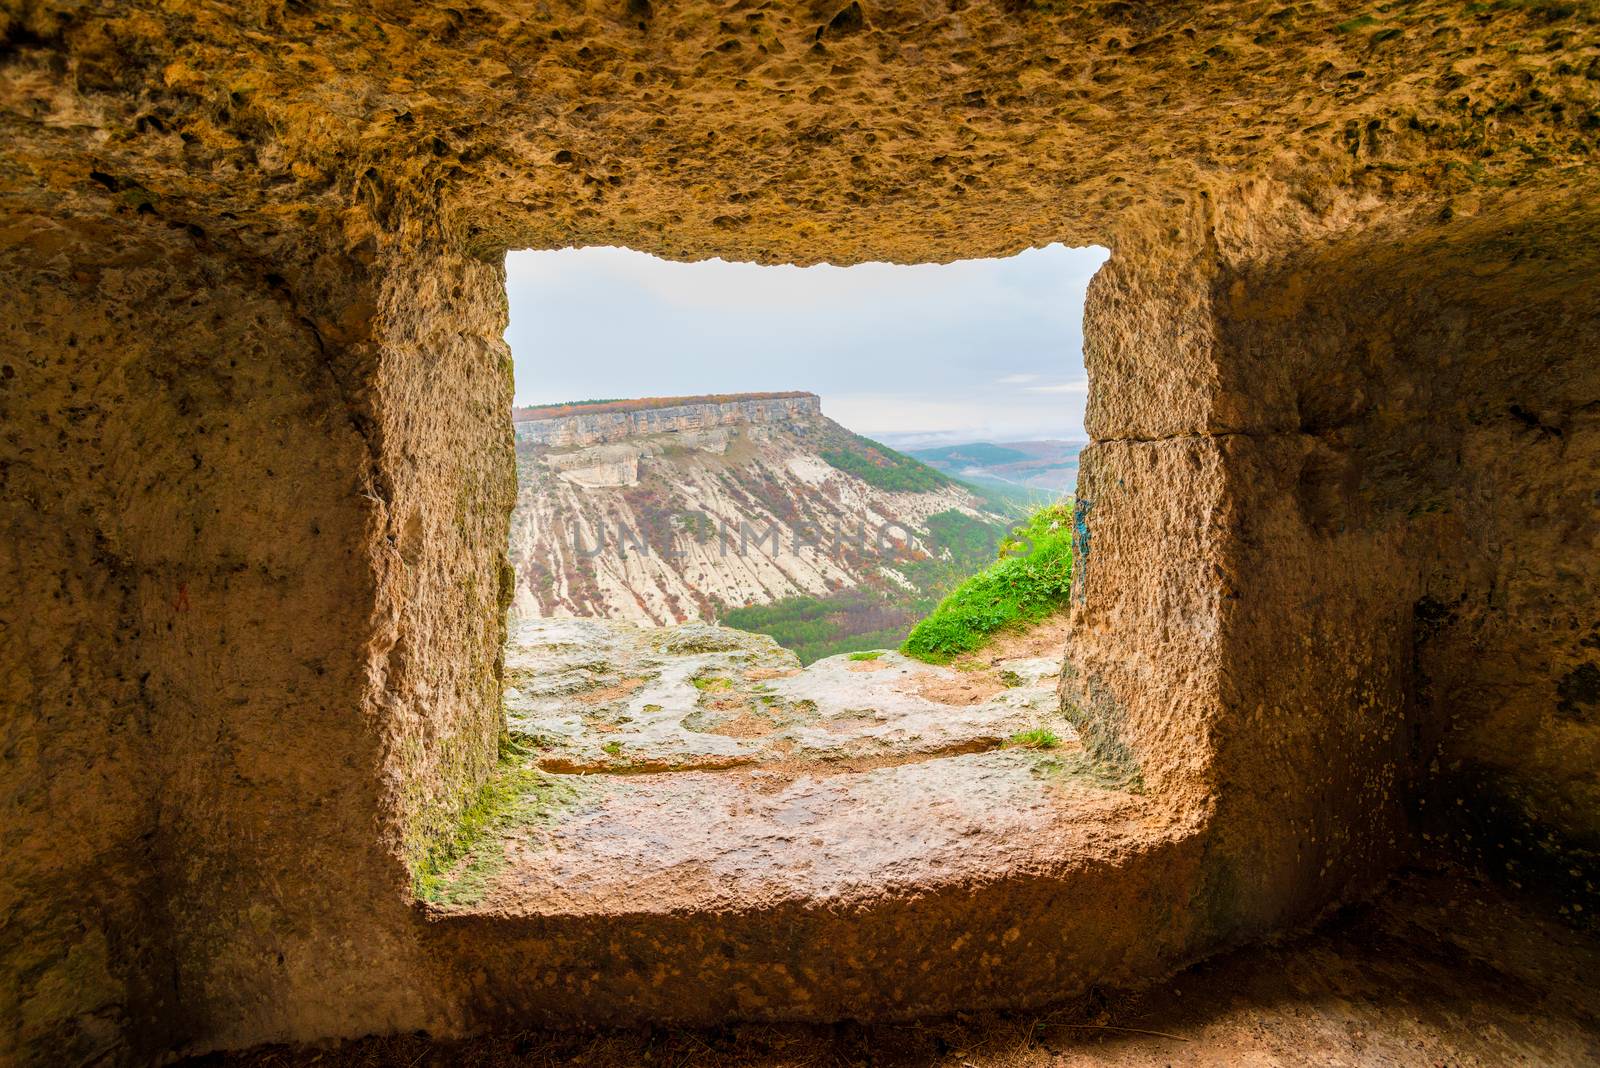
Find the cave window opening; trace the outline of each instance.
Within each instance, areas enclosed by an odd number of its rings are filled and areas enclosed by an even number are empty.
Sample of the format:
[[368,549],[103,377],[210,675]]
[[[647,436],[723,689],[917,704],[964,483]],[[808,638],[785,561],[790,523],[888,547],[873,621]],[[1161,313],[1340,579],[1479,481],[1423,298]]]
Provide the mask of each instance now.
[[[766,834],[781,797],[742,795],[754,778],[863,769],[842,788],[863,797],[817,814],[822,848],[868,883],[896,850],[894,834],[858,855],[845,843],[854,831],[828,821],[883,801],[872,776],[923,765],[935,797],[965,797],[978,836],[1023,833],[1026,804],[979,813],[985,760],[995,761],[1020,797],[1039,791],[1078,743],[1055,695],[1060,634],[1004,651],[1007,619],[1064,631],[1072,559],[1070,509],[1088,389],[1081,356],[1085,287],[1108,253],[1053,245],[1004,259],[945,264],[771,267],[717,260],[681,264],[614,247],[509,254],[507,342],[517,371],[513,419],[518,487],[508,544],[515,583],[507,624],[506,719],[516,753],[539,775],[539,812],[582,794],[581,816],[541,818],[535,836],[568,841],[559,871],[532,863],[519,874],[519,895],[555,902],[609,891],[629,900],[654,878],[726,863],[739,883],[739,842]],[[961,673],[943,665],[969,655],[993,655],[985,671]],[[927,833],[963,841],[960,827],[944,825]]]
[[1001,540],[1036,511],[1071,500],[1088,388],[1082,360],[1082,314],[1086,285],[1107,252],[1057,244],[1002,259],[936,265],[768,266],[721,261],[673,262],[618,247],[515,252],[508,256],[509,343],[516,368],[515,431],[519,488],[510,549],[516,576],[511,622],[553,618],[608,619],[651,628],[704,620],[770,635],[802,660],[897,648],[940,599],[994,560]]

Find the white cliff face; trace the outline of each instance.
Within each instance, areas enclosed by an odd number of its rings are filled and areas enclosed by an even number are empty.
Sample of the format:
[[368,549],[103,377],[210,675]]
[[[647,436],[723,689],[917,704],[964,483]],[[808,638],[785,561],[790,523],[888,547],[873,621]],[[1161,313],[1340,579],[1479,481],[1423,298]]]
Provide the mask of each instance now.
[[530,409],[518,415],[532,414],[541,417],[515,419],[514,428],[517,442],[537,445],[572,446],[601,444],[654,435],[708,430],[742,424],[759,425],[809,419],[821,416],[820,398],[813,394],[799,393],[778,395],[758,395],[726,400],[687,399],[686,403],[626,410],[588,411],[539,415],[552,409]]
[[[518,577],[512,612],[520,618],[596,617],[654,626],[716,617],[719,608],[743,607],[803,594],[822,597],[843,589],[910,585],[895,566],[928,553],[927,517],[952,510],[999,522],[970,491],[951,483],[927,492],[890,492],[827,464],[819,452],[855,443],[853,435],[822,415],[816,406],[776,407],[764,402],[727,404],[733,422],[726,413],[632,436],[578,445],[597,432],[582,415],[570,417],[579,427],[549,433],[574,444],[541,445],[519,438],[519,498],[513,515],[510,552]],[[635,424],[659,428],[661,420],[635,420]]]
[[570,453],[549,455],[543,458],[545,466],[558,478],[567,483],[586,488],[616,487],[637,485],[638,479],[638,462],[642,452],[640,448],[626,444],[614,444],[582,449]]

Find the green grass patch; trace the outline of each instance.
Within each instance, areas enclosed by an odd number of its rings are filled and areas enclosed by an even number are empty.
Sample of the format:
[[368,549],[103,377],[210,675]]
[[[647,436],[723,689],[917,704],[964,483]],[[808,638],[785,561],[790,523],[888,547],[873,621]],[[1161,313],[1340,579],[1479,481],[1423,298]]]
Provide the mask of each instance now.
[[1000,630],[1034,623],[1066,604],[1070,593],[1072,559],[1070,508],[1056,504],[1040,510],[1000,544],[998,559],[951,591],[928,616],[913,627],[901,649],[906,654],[930,663],[946,663],[985,644]]
[[1055,749],[1060,746],[1061,740],[1054,732],[1046,728],[1034,728],[1013,734],[1007,741],[1007,747],[1043,750]]
[[413,863],[413,892],[418,899],[435,904],[454,906],[470,905],[482,899],[492,879],[506,864],[501,842],[508,831],[543,820],[573,796],[574,788],[557,777],[545,773],[530,765],[534,747],[525,739],[514,735],[502,744],[499,761],[489,779],[478,789],[449,830],[428,844]]
[[848,657],[849,661],[874,661],[880,659],[884,652],[880,650],[864,651],[850,653]]
[[692,683],[696,689],[705,692],[714,692],[727,691],[733,689],[734,684],[732,680],[724,677],[706,676],[693,678]]
[[622,753],[623,745],[620,741],[613,740],[605,743],[600,748],[611,757],[618,757]]

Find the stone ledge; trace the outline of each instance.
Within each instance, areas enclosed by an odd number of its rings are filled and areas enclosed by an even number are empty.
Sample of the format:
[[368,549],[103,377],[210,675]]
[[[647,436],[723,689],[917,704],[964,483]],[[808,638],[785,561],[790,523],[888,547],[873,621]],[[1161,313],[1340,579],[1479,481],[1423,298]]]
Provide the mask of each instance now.
[[805,669],[766,638],[696,623],[656,631],[591,620],[546,620],[520,624],[508,653],[508,718],[525,747],[507,772],[529,800],[456,864],[436,901],[424,906],[426,938],[478,975],[480,1011],[524,1023],[883,1017],[1043,1000],[1114,975],[1133,976],[1182,955],[1188,927],[1174,921],[1197,879],[1195,826],[1090,761],[1055,706],[1055,664],[1036,655],[1042,642],[1022,636],[964,671],[926,665],[886,651],[828,658]]
[[469,1029],[491,1026],[578,1026],[650,1022],[707,1024],[738,1020],[896,1019],[957,1010],[1041,1005],[1104,983],[1132,983],[1175,968],[1193,956],[1194,923],[1184,912],[1196,896],[1201,854],[1196,830],[1144,806],[1085,813],[1070,829],[1057,829],[1049,847],[1036,840],[1014,841],[1004,869],[981,864],[917,883],[913,861],[899,868],[900,884],[870,893],[757,902],[657,895],[648,880],[572,912],[538,912],[512,905],[431,917],[423,934],[435,959],[455,961],[473,978]]

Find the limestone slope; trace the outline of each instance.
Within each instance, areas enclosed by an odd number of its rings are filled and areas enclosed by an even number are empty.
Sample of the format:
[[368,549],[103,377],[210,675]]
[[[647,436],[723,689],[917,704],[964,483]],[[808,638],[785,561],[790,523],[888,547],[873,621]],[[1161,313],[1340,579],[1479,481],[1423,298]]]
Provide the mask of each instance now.
[[1001,533],[1009,517],[965,486],[857,436],[826,417],[812,396],[809,403],[767,404],[731,400],[716,404],[660,406],[654,418],[604,425],[580,408],[558,419],[518,423],[518,498],[511,529],[511,556],[517,575],[514,610],[520,618],[597,617],[653,626],[718,617],[722,611],[799,596],[827,599],[848,590],[901,598],[934,595],[965,542]]

